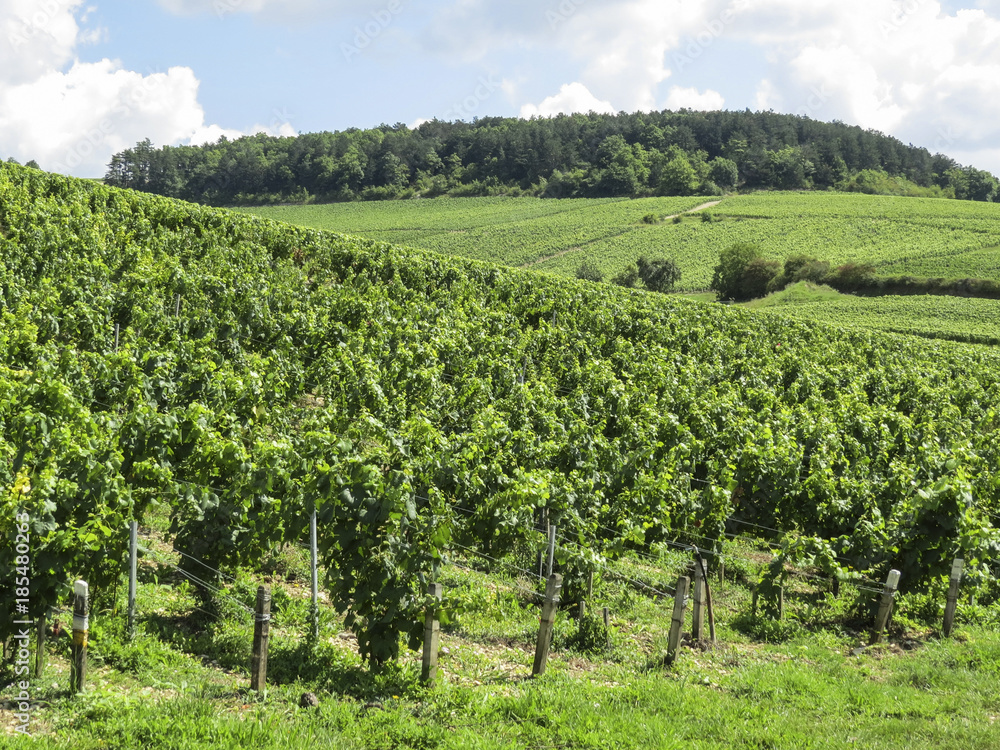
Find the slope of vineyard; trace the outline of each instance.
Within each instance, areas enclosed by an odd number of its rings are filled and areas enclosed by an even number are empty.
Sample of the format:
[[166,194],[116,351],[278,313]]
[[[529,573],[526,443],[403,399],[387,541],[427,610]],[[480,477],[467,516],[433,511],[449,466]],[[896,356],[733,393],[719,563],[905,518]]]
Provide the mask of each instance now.
[[[829,289],[817,299],[810,301],[808,293],[801,295],[795,286],[759,301],[753,305],[757,309],[765,309],[803,319],[821,321],[839,325],[878,329],[898,333],[991,345],[1000,345],[1000,300],[931,296],[897,296],[863,297],[839,294]],[[810,287],[806,282],[800,282],[799,287]]]
[[[0,341],[0,482],[5,488],[0,517],[9,529],[19,511],[29,515],[36,577],[31,606],[41,613],[74,574],[100,585],[118,575],[126,540],[118,530],[158,502],[170,506],[177,546],[217,567],[243,564],[282,542],[301,540],[308,509],[317,507],[327,592],[359,636],[361,653],[376,664],[396,656],[400,633],[417,629],[424,581],[456,544],[501,555],[522,541],[541,507],[580,548],[565,547],[559,561],[571,592],[597,556],[669,539],[712,549],[735,522],[770,526],[812,539],[787,546],[789,556],[807,551],[833,575],[882,575],[891,565],[903,571],[903,588],[924,587],[946,573],[956,552],[966,557],[969,582],[990,578],[999,538],[991,522],[1000,509],[1000,355],[990,350],[835,328],[446,257],[105,187],[4,164],[0,168],[0,242],[3,302]],[[10,612],[15,553],[0,548],[3,604]]]
[[653,213],[658,219],[693,209],[708,199],[672,198],[633,200],[448,199],[410,202],[400,201],[245,209],[259,216],[510,265],[538,264],[534,267],[572,277],[585,260],[609,278],[623,271],[641,255],[676,258],[682,269],[681,291],[707,289],[721,249],[739,241],[757,244],[765,255],[779,259],[802,253],[839,265],[847,262],[873,264],[881,274],[956,278],[973,277],[1000,280],[1000,209],[997,205],[946,200],[813,192],[809,193],[756,193],[725,198],[709,212],[716,221],[703,221],[701,216],[685,217],[682,222],[643,223],[642,218]]

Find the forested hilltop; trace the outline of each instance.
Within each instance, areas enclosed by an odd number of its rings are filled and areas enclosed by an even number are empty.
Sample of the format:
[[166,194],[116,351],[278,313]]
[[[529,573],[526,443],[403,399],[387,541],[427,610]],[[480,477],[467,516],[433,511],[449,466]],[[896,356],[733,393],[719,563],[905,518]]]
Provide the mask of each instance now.
[[199,146],[156,147],[147,140],[114,156],[104,180],[108,184],[214,205],[363,200],[440,196],[533,195],[553,198],[715,194],[734,189],[837,189],[860,192],[994,201],[999,191],[995,176],[872,130],[777,113],[664,111],[659,113],[564,115],[548,119],[485,118],[469,123],[432,120],[412,129],[402,124],[280,138],[261,134]]

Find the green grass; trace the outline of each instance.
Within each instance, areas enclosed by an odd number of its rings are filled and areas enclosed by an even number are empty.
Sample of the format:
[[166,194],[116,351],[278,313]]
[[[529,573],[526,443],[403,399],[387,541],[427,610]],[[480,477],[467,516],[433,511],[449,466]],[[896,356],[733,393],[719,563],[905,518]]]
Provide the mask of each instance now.
[[[272,625],[268,690],[261,695],[248,691],[249,625],[236,607],[223,606],[217,620],[198,613],[190,588],[166,575],[167,568],[146,561],[139,599],[140,634],[131,644],[122,637],[121,613],[102,608],[93,615],[89,690],[78,697],[66,693],[68,644],[56,639],[45,676],[33,685],[35,740],[8,739],[4,748],[46,747],[54,750],[242,748],[678,748],[995,748],[1000,741],[1000,637],[997,633],[998,606],[961,607],[957,638],[943,641],[926,621],[927,597],[901,597],[888,642],[856,656],[852,649],[867,636],[858,608],[869,595],[849,588],[837,599],[812,578],[794,578],[786,593],[786,621],[773,624],[750,616],[747,580],[755,578],[768,554],[746,541],[727,547],[727,581],[712,580],[720,644],[708,651],[683,647],[675,665],[663,666],[672,600],[657,598],[621,577],[671,580],[685,569],[686,556],[669,548],[653,558],[625,558],[597,574],[591,612],[608,605],[612,614],[609,634],[595,616],[581,624],[566,607],[557,616],[551,659],[545,677],[529,680],[538,615],[530,579],[485,571],[475,557],[442,570],[446,594],[464,602],[462,615],[442,627],[441,684],[431,691],[421,686],[416,653],[375,675],[365,670],[339,618],[324,608],[320,641],[309,645],[303,638],[307,610],[296,597],[303,561],[297,551],[280,561],[284,572],[271,580],[284,603]],[[220,601],[246,598],[254,580],[241,572]],[[317,694],[319,707],[299,708],[299,698],[306,690]]]

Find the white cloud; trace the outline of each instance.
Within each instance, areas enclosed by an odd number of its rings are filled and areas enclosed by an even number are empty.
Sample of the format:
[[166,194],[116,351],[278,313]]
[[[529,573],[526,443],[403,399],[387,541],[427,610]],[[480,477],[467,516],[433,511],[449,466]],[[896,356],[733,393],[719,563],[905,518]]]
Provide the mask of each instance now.
[[913,143],[951,154],[959,150],[969,159],[979,152],[989,159],[991,146],[1000,138],[1000,23],[993,10],[971,9],[951,10],[935,0],[812,0],[808,4],[795,0],[748,0],[737,32],[763,52],[773,65],[770,75],[758,88],[756,104],[826,120],[838,119],[886,132]]
[[[234,138],[245,133],[207,124],[198,96],[199,81],[189,67],[173,67],[165,72],[137,73],[107,59],[90,63],[74,61],[76,48],[99,35],[99,30],[83,30],[76,19],[82,0],[51,0],[43,2],[0,0],[0,30],[7,33],[10,44],[0,48],[0,152],[23,161],[34,159],[45,169],[89,177],[102,175],[113,154],[147,137],[157,145],[213,141],[223,134]],[[288,122],[277,118],[271,126],[255,125],[251,132],[265,131],[285,135],[295,134]]]
[[685,88],[678,86],[673,86],[670,91],[665,104],[666,108],[672,110],[688,109],[702,111],[720,110],[724,107],[725,101],[723,97],[719,92],[709,89],[700,93],[695,87]]
[[49,0],[45,3],[34,0],[0,0],[0,79],[7,84],[18,84],[33,80],[54,67],[60,67],[72,61],[75,49],[81,32],[74,13],[84,0]]
[[617,110],[609,102],[600,100],[591,93],[582,83],[575,82],[562,85],[558,94],[545,98],[539,105],[526,104],[521,107],[520,116],[526,119],[534,116],[545,117],[551,117],[561,113],[569,114],[594,112],[603,113],[613,113]]

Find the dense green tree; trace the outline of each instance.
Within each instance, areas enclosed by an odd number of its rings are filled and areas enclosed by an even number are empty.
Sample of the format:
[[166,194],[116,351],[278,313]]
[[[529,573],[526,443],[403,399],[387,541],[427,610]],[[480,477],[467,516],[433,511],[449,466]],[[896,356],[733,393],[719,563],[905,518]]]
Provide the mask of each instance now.
[[261,134],[203,145],[154,148],[148,139],[111,157],[105,179],[108,184],[213,204],[278,202],[310,196],[318,200],[349,200],[373,196],[392,197],[417,193],[467,195],[527,192],[548,197],[595,196],[683,195],[740,185],[750,189],[824,187],[840,184],[866,169],[887,173],[892,180],[878,183],[880,189],[898,190],[899,180],[961,198],[996,199],[995,178],[874,131],[775,113],[685,111],[624,114],[579,114],[533,119],[486,117],[471,123],[432,120],[413,130],[401,124],[279,138]]
[[722,189],[727,190],[731,190],[735,188],[739,180],[738,168],[735,162],[724,157],[718,157],[709,164],[709,179]]
[[750,243],[737,243],[720,252],[720,261],[714,270],[711,288],[720,300],[741,301],[763,296],[767,291],[768,283],[782,270],[779,262],[762,258],[759,247]]
[[665,293],[672,291],[681,278],[682,274],[679,264],[673,258],[657,259],[652,259],[642,256],[636,262],[638,275],[648,290],[656,292]]
[[696,192],[698,185],[698,175],[687,158],[683,156],[676,156],[664,166],[659,186],[659,192],[664,195],[677,196],[691,195]]

